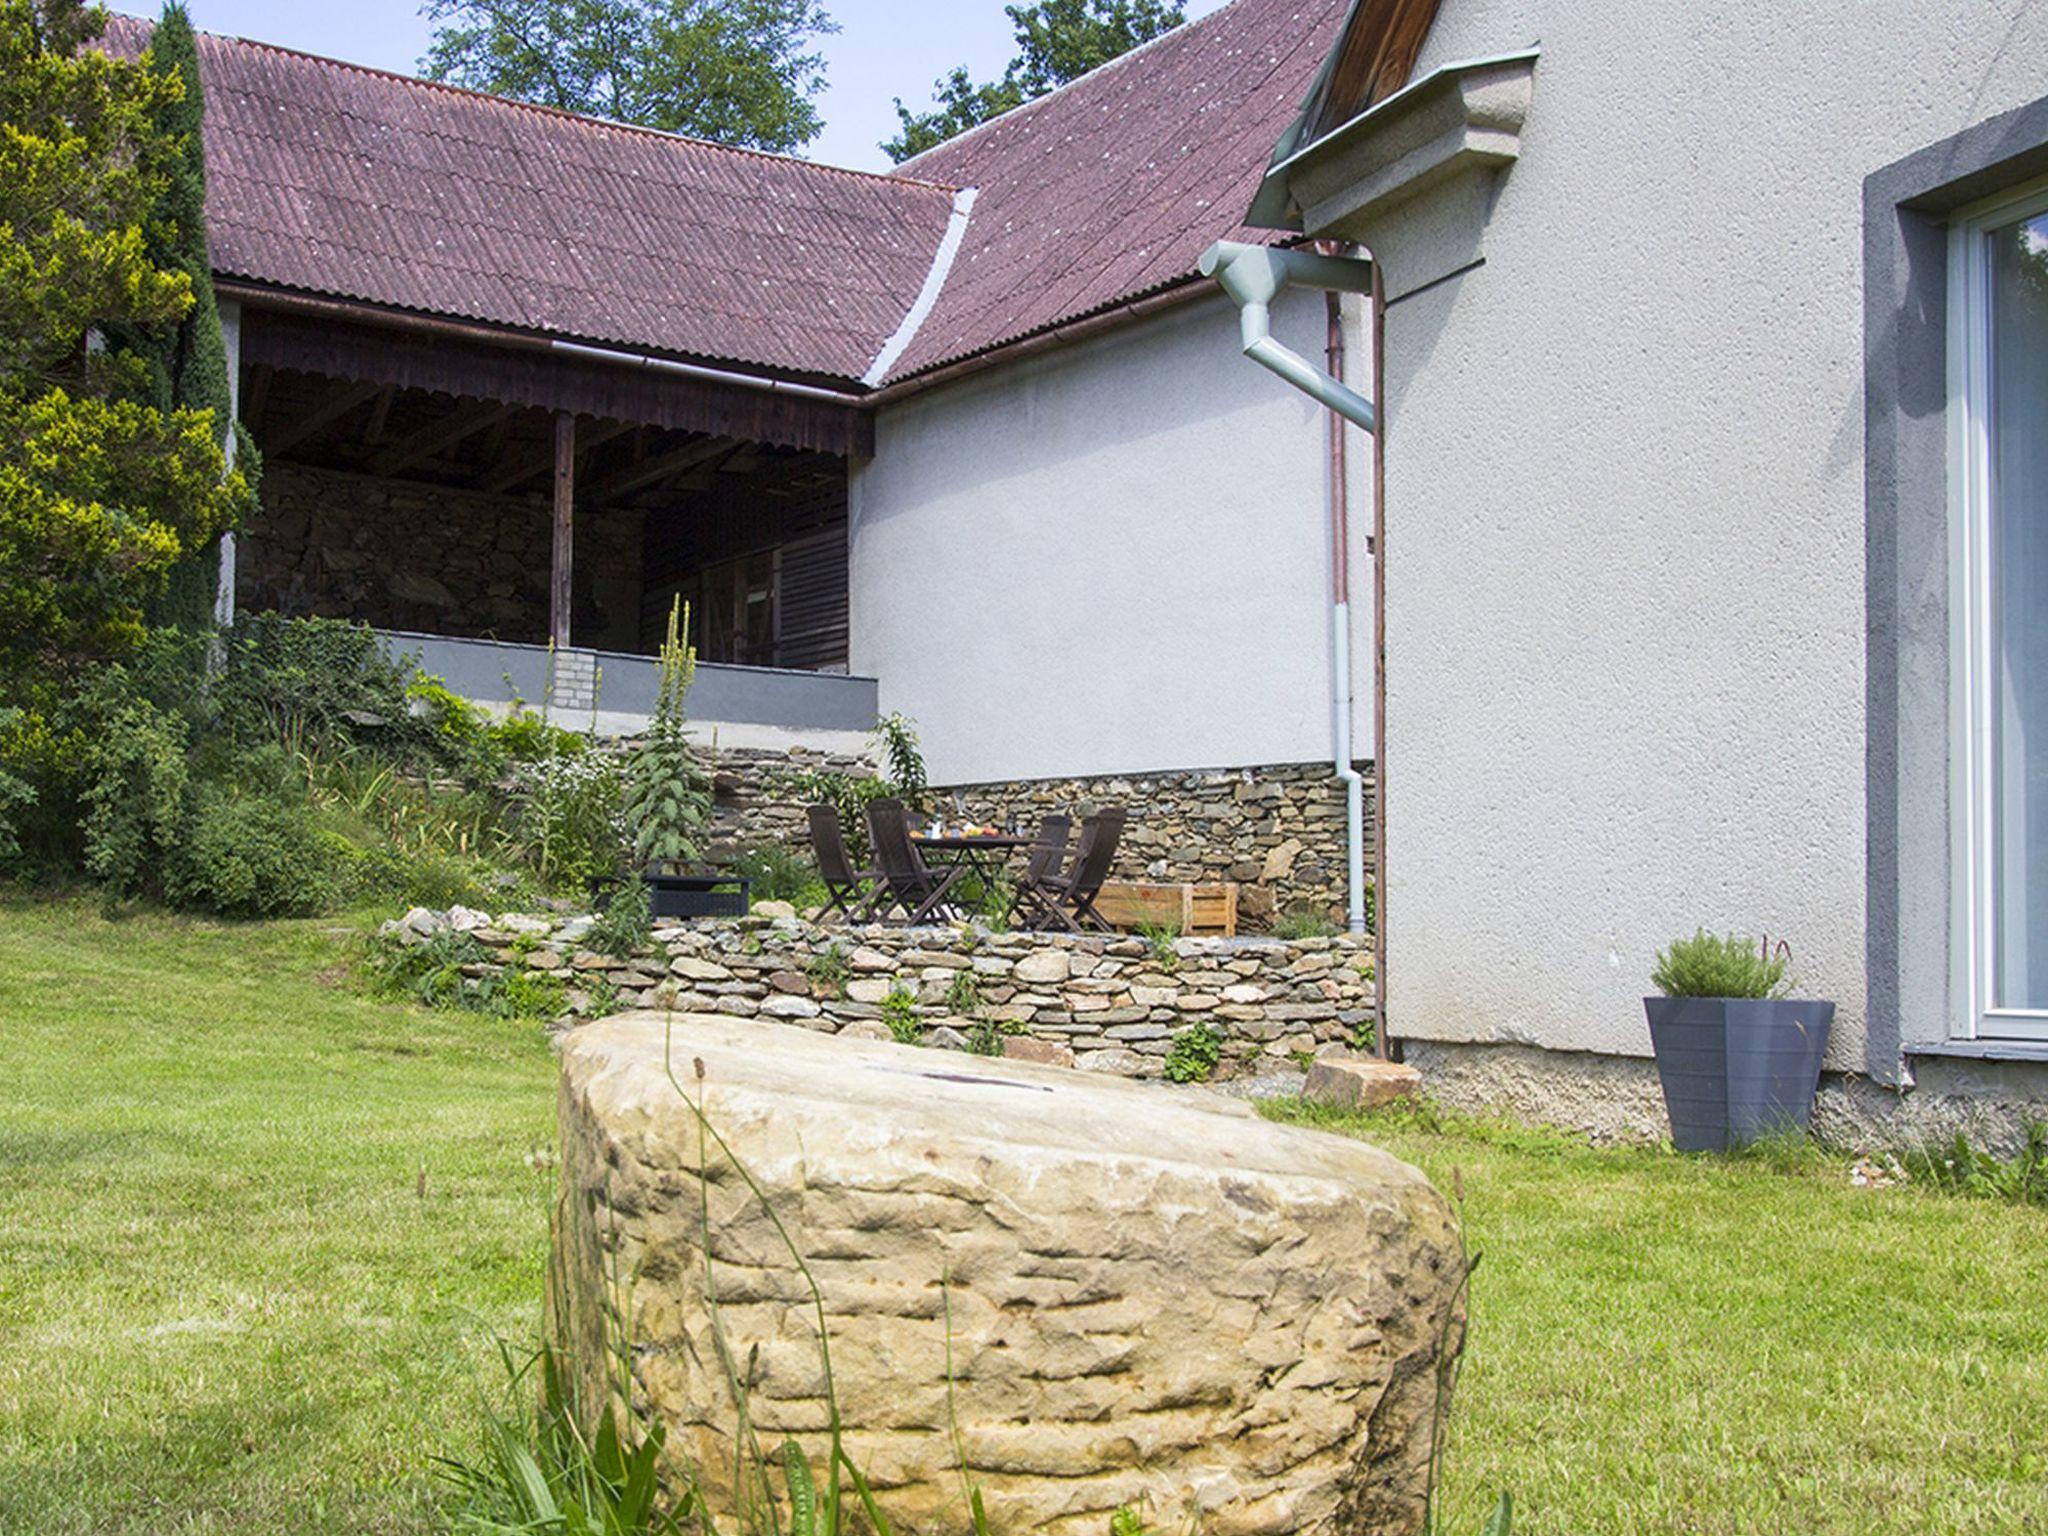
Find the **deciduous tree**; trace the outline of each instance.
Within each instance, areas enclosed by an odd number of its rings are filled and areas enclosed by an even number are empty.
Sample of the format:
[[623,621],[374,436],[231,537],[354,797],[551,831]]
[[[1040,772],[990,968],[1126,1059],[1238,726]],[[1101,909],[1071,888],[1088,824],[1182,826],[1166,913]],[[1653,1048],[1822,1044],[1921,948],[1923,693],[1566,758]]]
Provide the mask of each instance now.
[[421,67],[427,77],[536,103],[741,146],[791,152],[815,137],[822,125],[812,101],[825,82],[823,58],[811,45],[836,29],[818,0],[428,0],[424,12],[438,27]]
[[896,99],[901,132],[881,147],[899,162],[1076,78],[1182,23],[1183,7],[1172,0],[1037,0],[1031,4],[1005,6],[1019,48],[1001,79],[977,86],[963,64],[935,83],[933,108],[914,113]]

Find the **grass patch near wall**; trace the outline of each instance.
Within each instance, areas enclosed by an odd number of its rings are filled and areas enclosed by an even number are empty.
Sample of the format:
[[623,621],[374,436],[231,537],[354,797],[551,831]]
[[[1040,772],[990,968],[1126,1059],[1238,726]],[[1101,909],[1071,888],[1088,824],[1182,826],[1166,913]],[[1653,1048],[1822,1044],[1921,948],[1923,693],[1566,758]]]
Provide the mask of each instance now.
[[338,980],[348,949],[329,921],[230,925],[151,913],[107,920],[95,904],[0,902],[0,1507],[0,1530],[49,1536],[429,1533],[441,1525],[431,1456],[474,1418],[495,1335],[529,1335],[540,1296],[554,1127],[553,1058],[534,1024],[378,1002]]
[[1516,1536],[1593,1532],[1800,1533],[1804,1536],[2048,1531],[2048,1211],[1953,1197],[1927,1188],[1862,1189],[1849,1184],[1847,1159],[1779,1152],[1736,1160],[1590,1147],[1562,1134],[1434,1117],[1357,1115],[1291,1101],[1266,1107],[1271,1116],[1361,1136],[1422,1168],[1446,1191],[1462,1186],[1470,1244],[1485,1255],[1473,1280],[1471,1337],[1454,1407],[1443,1494],[1446,1531],[1477,1530],[1502,1489],[1514,1492]]

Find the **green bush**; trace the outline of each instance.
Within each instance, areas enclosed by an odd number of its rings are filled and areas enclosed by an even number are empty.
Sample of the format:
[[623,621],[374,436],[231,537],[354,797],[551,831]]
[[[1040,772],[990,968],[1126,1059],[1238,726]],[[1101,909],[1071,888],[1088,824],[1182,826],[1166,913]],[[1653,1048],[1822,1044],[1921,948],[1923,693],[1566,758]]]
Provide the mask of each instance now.
[[897,1043],[918,1044],[922,1038],[924,1030],[923,1021],[917,1010],[915,994],[907,988],[898,985],[889,992],[882,1003],[883,1021]]
[[223,637],[223,666],[208,691],[223,728],[239,741],[272,739],[294,753],[360,744],[409,761],[430,757],[443,749],[434,721],[413,712],[409,695],[411,660],[389,654],[381,637],[367,626],[336,620],[285,617],[274,613],[247,613]]
[[186,829],[190,783],[186,722],[137,697],[120,697],[112,680],[104,691],[109,707],[86,752],[83,793],[84,862],[87,873],[117,896],[131,896],[144,889],[178,850]]
[[444,931],[411,945],[396,937],[372,940],[364,963],[373,992],[435,1008],[486,1014],[507,1019],[531,1021],[555,1018],[567,1009],[566,990],[558,979],[514,965],[493,973],[470,975],[468,970],[483,967],[492,957],[470,933]]
[[[6,770],[7,753],[0,749],[0,873],[10,869],[22,856],[21,823],[27,810],[36,800],[36,793],[29,783]],[[8,741],[26,720],[25,713],[18,709],[0,708],[0,742]]]
[[1165,1074],[1169,1080],[1180,1083],[1205,1083],[1213,1074],[1221,1059],[1221,1036],[1207,1023],[1196,1022],[1174,1036],[1165,1065]]
[[603,910],[586,935],[586,942],[590,948],[621,958],[628,958],[647,949],[652,939],[651,892],[646,883],[636,876],[625,880],[615,887]]
[[530,761],[538,759],[579,755],[589,749],[589,739],[580,732],[553,725],[541,713],[519,706],[506,718],[490,727],[492,738],[512,761]]
[[407,681],[405,693],[408,712],[431,732],[434,760],[467,778],[489,781],[502,775],[510,756],[498,734],[497,726],[486,711],[451,691],[440,677],[418,672]]
[[608,756],[592,753],[566,757],[546,758],[521,765],[513,778],[521,800],[518,829],[521,852],[545,885],[575,885],[597,876],[617,873],[626,856],[626,839],[621,817],[622,782],[618,763]]
[[928,797],[927,771],[920,750],[920,741],[913,722],[897,711],[879,719],[872,733],[872,739],[879,749],[886,768],[886,778],[893,793],[912,809],[922,809]]
[[330,851],[303,804],[256,797],[237,798],[203,793],[189,829],[173,853],[164,876],[164,895],[173,906],[201,908],[240,918],[309,915],[328,908],[336,893]]
[[1701,930],[1690,939],[1677,940],[1660,953],[1651,979],[1665,996],[1759,999],[1785,997],[1792,988],[1787,976],[1788,956],[1782,946],[1775,954],[1759,942],[1730,935],[1724,939]]
[[752,900],[778,900],[799,903],[823,889],[809,863],[782,843],[763,841],[739,849],[732,862],[734,872],[749,879]]

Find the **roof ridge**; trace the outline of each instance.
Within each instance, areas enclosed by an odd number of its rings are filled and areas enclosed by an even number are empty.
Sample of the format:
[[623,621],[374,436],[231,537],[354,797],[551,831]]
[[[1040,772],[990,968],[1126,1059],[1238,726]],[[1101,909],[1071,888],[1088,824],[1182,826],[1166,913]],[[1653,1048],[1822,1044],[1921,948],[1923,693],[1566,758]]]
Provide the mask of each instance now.
[[1216,9],[1191,21],[1184,21],[1065,82],[960,132],[900,162],[886,175],[912,181],[928,179],[903,174],[904,167],[958,144],[994,126],[1050,101],[1073,88],[1090,81],[1170,40],[1187,37],[1233,9],[1239,0],[1227,0]]
[[[954,195],[962,188],[925,177],[897,175],[895,171],[869,171],[756,147],[724,144],[710,139],[543,104],[323,54],[262,39],[195,29],[196,35],[215,41],[265,51],[322,65],[563,120],[706,148],[713,151],[781,163],[868,181],[926,187]],[[154,31],[155,22],[147,17],[116,11],[114,16]]]

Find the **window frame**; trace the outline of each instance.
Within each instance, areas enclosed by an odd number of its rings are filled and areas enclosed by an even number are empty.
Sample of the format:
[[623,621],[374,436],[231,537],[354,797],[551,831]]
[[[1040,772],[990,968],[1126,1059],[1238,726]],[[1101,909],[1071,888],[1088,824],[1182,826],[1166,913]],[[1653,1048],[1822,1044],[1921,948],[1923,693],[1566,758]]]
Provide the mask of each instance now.
[[2048,1042],[2048,1010],[1993,1007],[1997,894],[1991,844],[1994,763],[1991,749],[1993,708],[1990,440],[1990,230],[2048,210],[2048,178],[2042,176],[1956,210],[1949,219],[1946,312],[1949,509],[1950,739],[1952,843],[1951,938],[1953,1036],[1962,1040]]

